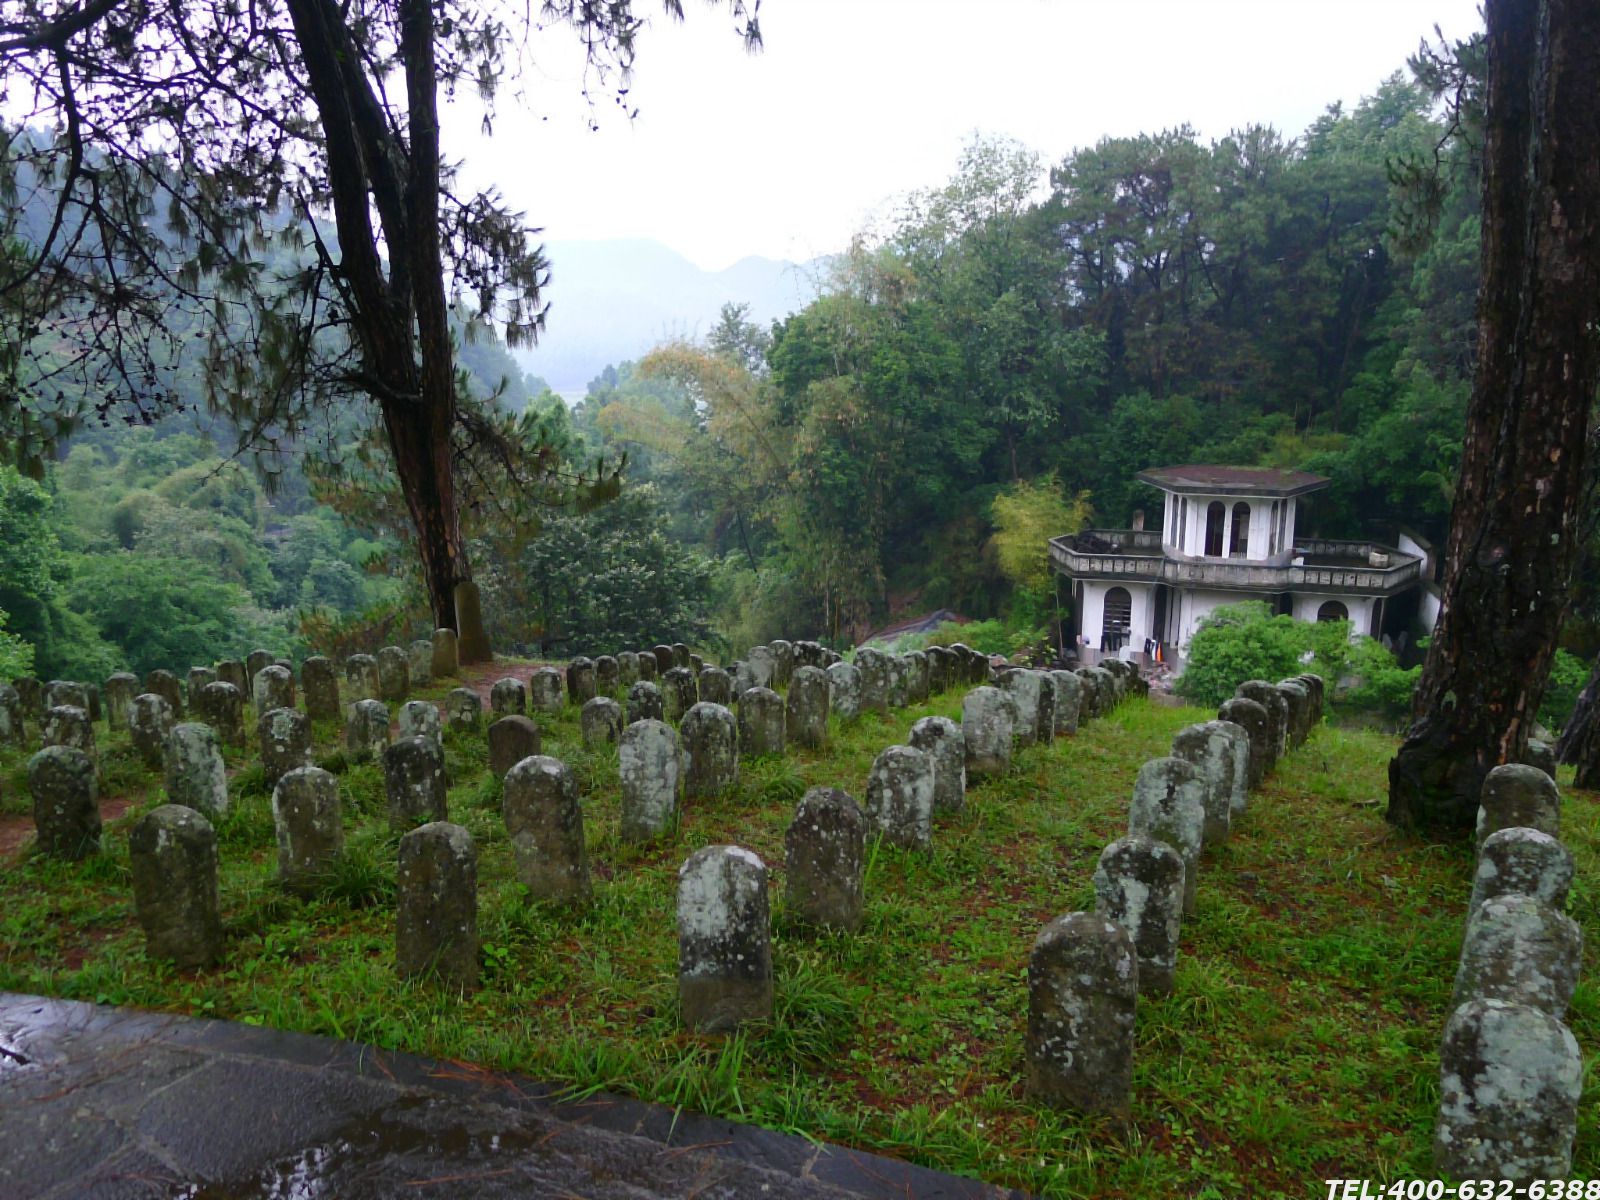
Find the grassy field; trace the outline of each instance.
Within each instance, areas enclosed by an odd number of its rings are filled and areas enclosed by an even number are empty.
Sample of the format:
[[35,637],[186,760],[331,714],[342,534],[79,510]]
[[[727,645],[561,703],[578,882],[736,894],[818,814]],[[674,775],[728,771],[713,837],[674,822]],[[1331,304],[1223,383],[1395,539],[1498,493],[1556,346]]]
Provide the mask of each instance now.
[[[267,1024],[524,1072],[583,1091],[604,1089],[866,1148],[1051,1196],[1318,1196],[1323,1178],[1429,1176],[1440,1035],[1460,944],[1471,854],[1395,835],[1381,819],[1388,737],[1326,727],[1282,762],[1226,843],[1205,856],[1197,916],[1186,924],[1174,993],[1140,1005],[1133,1122],[1121,1128],[1031,1106],[1021,1088],[1027,950],[1040,926],[1057,914],[1092,907],[1091,875],[1102,846],[1125,831],[1127,802],[1139,764],[1165,752],[1176,729],[1211,714],[1132,702],[1072,737],[1022,752],[1008,778],[971,789],[965,813],[937,821],[932,853],[869,852],[866,926],[858,936],[804,937],[784,920],[782,832],[806,786],[839,785],[861,799],[871,759],[928,713],[959,717],[959,694],[836,730],[832,749],[745,762],[736,793],[689,808],[673,836],[643,851],[619,844],[615,751],[582,748],[574,709],[545,726],[545,751],[570,762],[583,785],[595,903],[576,916],[529,902],[517,882],[482,739],[447,734],[451,819],[468,827],[479,844],[483,987],[467,999],[396,981],[392,969],[394,840],[387,834],[379,769],[344,764],[333,728],[318,730],[319,762],[341,775],[349,843],[348,860],[316,901],[293,900],[276,889],[273,825],[259,770],[234,757],[234,809],[219,825],[228,960],[215,970],[184,974],[146,960],[133,914],[126,859],[128,825],[162,799],[160,783],[137,766],[122,735],[101,747],[111,793],[134,800],[127,814],[107,827],[103,856],[75,865],[22,855],[0,866],[0,988]],[[685,1034],[675,1012],[674,872],[696,847],[733,841],[755,850],[772,870],[777,1008],[772,1026],[721,1041]],[[1594,1067],[1600,1011],[1591,962],[1568,1017],[1588,1065],[1574,1174],[1600,1174]],[[1569,790],[1562,832],[1579,865],[1570,910],[1597,943],[1597,798]],[[21,754],[4,758],[0,810],[27,812]]]

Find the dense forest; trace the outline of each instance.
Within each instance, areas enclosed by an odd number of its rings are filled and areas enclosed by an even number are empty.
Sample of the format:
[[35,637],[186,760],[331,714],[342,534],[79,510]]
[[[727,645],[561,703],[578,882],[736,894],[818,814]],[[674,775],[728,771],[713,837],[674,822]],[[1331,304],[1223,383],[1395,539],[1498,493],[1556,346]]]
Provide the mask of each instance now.
[[[1306,510],[1305,532],[1392,539],[1400,522],[1437,541],[1446,525],[1472,367],[1479,244],[1473,113],[1443,103],[1449,80],[1427,56],[1348,112],[1335,105],[1298,138],[1255,126],[1209,142],[1185,127],[1078,148],[1053,164],[1003,139],[974,139],[948,183],[908,196],[888,226],[862,233],[836,261],[820,296],[789,318],[760,329],[734,304],[703,343],[662,345],[642,360],[608,366],[572,410],[463,315],[455,324],[463,388],[544,454],[554,477],[601,478],[621,464],[619,490],[553,490],[542,502],[513,504],[492,471],[464,471],[464,524],[494,643],[502,652],[565,655],[678,637],[723,652],[777,636],[821,638],[843,648],[903,613],[955,609],[1022,645],[1062,614],[1044,560],[1044,538],[1086,524],[1126,527],[1149,501],[1132,477],[1147,465],[1196,461],[1306,468],[1333,480]],[[233,454],[237,430],[199,398],[148,428],[86,428],[68,439],[36,483],[8,467],[0,473],[0,607],[6,614],[5,666],[75,677],[212,660],[251,649],[338,652],[425,630],[430,622],[403,508],[371,431],[333,417],[323,440],[267,462]],[[1583,588],[1568,647],[1592,653],[1595,628]]]

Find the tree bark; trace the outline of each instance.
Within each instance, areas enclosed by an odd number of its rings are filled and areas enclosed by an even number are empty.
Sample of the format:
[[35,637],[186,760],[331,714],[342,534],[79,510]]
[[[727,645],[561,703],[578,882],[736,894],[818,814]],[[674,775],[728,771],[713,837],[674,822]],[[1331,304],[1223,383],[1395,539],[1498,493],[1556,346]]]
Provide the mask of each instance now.
[[1587,417],[1597,378],[1596,322],[1600,317],[1600,58],[1600,8],[1590,0],[1490,0],[1486,8],[1489,75],[1484,153],[1482,249],[1484,271],[1478,306],[1480,353],[1447,546],[1443,609],[1428,650],[1407,738],[1390,764],[1389,821],[1405,828],[1457,837],[1471,835],[1482,779],[1491,768],[1523,757],[1568,603],[1568,584],[1576,552]]
[[1577,699],[1572,713],[1554,749],[1557,762],[1576,765],[1575,785],[1581,788],[1594,789],[1600,781],[1600,673],[1600,659],[1598,659]]

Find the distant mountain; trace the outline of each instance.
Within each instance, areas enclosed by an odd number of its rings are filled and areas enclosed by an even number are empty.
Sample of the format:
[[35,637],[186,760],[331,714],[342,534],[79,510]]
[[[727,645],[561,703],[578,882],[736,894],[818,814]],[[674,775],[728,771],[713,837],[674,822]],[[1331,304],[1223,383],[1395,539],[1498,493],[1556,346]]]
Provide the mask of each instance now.
[[724,302],[748,303],[750,319],[762,325],[805,307],[816,295],[826,268],[826,259],[802,264],[751,256],[719,272],[706,272],[660,242],[643,239],[549,242],[545,249],[551,263],[550,306],[546,329],[537,348],[516,351],[523,368],[547,381],[554,390],[574,400],[607,365],[638,358],[667,338],[703,336],[713,325]]

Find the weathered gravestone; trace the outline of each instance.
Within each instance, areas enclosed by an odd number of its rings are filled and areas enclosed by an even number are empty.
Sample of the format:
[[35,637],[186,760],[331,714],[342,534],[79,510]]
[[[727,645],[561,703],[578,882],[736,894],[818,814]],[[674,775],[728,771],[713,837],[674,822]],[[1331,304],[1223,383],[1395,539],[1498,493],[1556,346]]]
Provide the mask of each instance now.
[[215,730],[222,744],[241,748],[245,743],[245,707],[243,693],[231,683],[220,680],[203,688],[195,707],[197,715]]
[[955,813],[964,809],[966,782],[966,746],[962,727],[948,717],[930,716],[919,719],[912,725],[909,736],[910,745],[926,754],[932,763],[934,778],[933,809],[934,813]]
[[281,884],[291,892],[308,893],[314,891],[342,853],[344,844],[341,807],[337,779],[330,773],[317,767],[302,767],[286,773],[272,791],[272,807],[278,852],[278,876]]
[[[59,705],[48,708],[44,715],[41,731],[41,742],[44,747],[65,746],[80,750],[93,759],[97,759],[97,748],[93,723],[86,709],[70,705]],[[160,759],[159,753],[155,763],[159,767]]]
[[687,667],[671,667],[660,676],[660,689],[663,695],[665,719],[669,721],[680,721],[682,717],[699,700],[696,677]]
[[644,681],[652,681],[658,678],[661,672],[655,655],[649,651],[639,651],[637,655],[638,659],[639,680]]
[[535,756],[522,760],[507,773],[504,783],[503,816],[515,857],[517,877],[535,899],[565,905],[584,905],[591,899],[591,885],[586,855],[582,810],[576,780],[567,765],[550,756]]
[[20,695],[12,684],[0,684],[0,748],[14,748],[22,745],[24,741],[24,716]]
[[933,646],[926,649],[925,654],[928,665],[928,680],[930,696],[942,694],[952,685],[955,656],[947,647]]
[[409,659],[406,651],[396,646],[387,646],[380,649],[376,656],[376,666],[378,677],[379,698],[390,703],[402,702],[408,697],[411,685],[409,667]]
[[841,721],[852,721],[859,715],[861,708],[860,674],[853,664],[843,661],[830,665],[826,670],[828,678],[832,711],[838,715]]
[[463,990],[474,988],[479,980],[479,943],[477,925],[477,852],[469,831],[458,825],[438,820],[412,830],[400,839],[397,875],[396,965],[402,979],[434,975],[447,986]]
[[617,692],[620,682],[620,670],[616,657],[609,655],[600,655],[595,660],[594,665],[597,693],[609,696]]
[[714,796],[735,785],[738,779],[738,730],[734,715],[721,705],[698,703],[686,713],[680,726],[680,739],[684,757],[684,793],[686,799]]
[[[113,730],[126,728],[132,700],[140,691],[137,677],[127,672],[118,672],[107,677],[102,686],[107,727]],[[200,698],[191,692],[190,699],[193,706],[200,703]]]
[[766,867],[753,852],[738,846],[712,845],[695,852],[680,868],[677,901],[677,927],[679,943],[679,1000],[683,1021],[692,1031],[726,1034],[745,1024],[771,1019],[773,991]]
[[625,650],[619,652],[616,656],[618,667],[618,685],[623,688],[628,688],[640,680],[639,665],[639,654],[635,651]]
[[377,699],[364,699],[352,704],[346,719],[345,730],[345,745],[347,757],[353,762],[369,761],[384,751],[390,743],[390,714],[387,706]]
[[280,707],[262,714],[258,722],[258,739],[266,784],[270,789],[288,771],[312,764],[312,733],[309,718],[297,710]]
[[562,673],[555,668],[546,666],[538,668],[530,675],[528,682],[529,702],[533,711],[555,715],[561,712],[565,704],[565,686]]
[[218,900],[216,835],[209,821],[193,808],[169,803],[156,808],[136,822],[129,835],[129,860],[136,914],[145,934],[149,956],[186,968],[206,967],[219,961],[224,947]]
[[301,679],[305,712],[314,721],[330,721],[338,719],[342,712],[338,674],[335,664],[324,656],[312,656],[304,660],[301,667]]
[[431,636],[432,655],[431,660],[430,673],[433,678],[453,678],[459,674],[459,642],[455,630],[447,628],[440,628],[435,630]]
[[768,648],[772,655],[774,666],[773,689],[786,687],[792,675],[795,664],[795,658],[793,644],[787,640],[777,639],[768,643]]
[[1185,915],[1193,915],[1196,905],[1200,853],[1203,845],[1206,787],[1197,769],[1181,759],[1168,757],[1150,760],[1140,768],[1134,786],[1128,825],[1128,834],[1146,836],[1170,845],[1183,859],[1185,870],[1183,909]]
[[46,706],[44,698],[44,685],[36,678],[29,676],[20,676],[12,679],[12,685],[17,691],[25,719],[36,723],[41,719]]
[[966,748],[966,768],[969,776],[976,779],[1003,776],[1009,768],[1013,742],[1014,704],[1009,696],[995,687],[979,686],[969,691],[963,699],[962,729]]
[[293,708],[295,704],[295,690],[293,677],[289,671],[281,666],[274,664],[264,668],[254,676],[252,684],[252,699],[257,715],[281,708]]
[[1235,697],[1255,701],[1265,709],[1268,715],[1267,740],[1268,762],[1267,772],[1271,772],[1277,761],[1285,753],[1288,718],[1288,704],[1282,693],[1272,684],[1264,680],[1249,680],[1237,686]]
[[447,721],[452,728],[475,731],[480,727],[483,707],[481,697],[474,691],[467,688],[456,688],[447,694],[445,705]]
[[362,700],[380,700],[379,676],[376,661],[372,656],[364,654],[354,654],[345,659],[345,680],[344,699],[346,703],[353,704]]
[[1140,992],[1153,995],[1167,994],[1172,989],[1181,928],[1186,874],[1183,859],[1170,845],[1146,836],[1134,835],[1115,840],[1102,851],[1093,879],[1096,897],[1096,914],[1121,926],[1132,940],[1139,960],[1138,983]]
[[708,666],[700,669],[697,674],[697,686],[698,698],[707,702],[721,704],[725,706],[731,703],[733,698],[733,681],[730,675],[720,668]]
[[872,647],[862,647],[856,651],[855,665],[859,675],[859,706],[862,711],[875,711],[887,714],[891,704],[891,690],[892,682],[888,657]]
[[[199,666],[194,666],[188,671],[185,687],[185,697],[189,713],[194,712],[204,687],[217,681],[217,674],[214,668]],[[108,725],[114,728],[116,724],[108,715]]]
[[90,691],[87,685],[76,681],[54,680],[44,686],[44,705],[39,716],[52,707],[71,707],[82,708],[87,714],[90,704]]
[[831,705],[828,677],[824,671],[814,666],[797,666],[791,676],[786,700],[785,729],[786,741],[808,748],[815,749],[825,746],[828,740],[828,719]]
[[392,830],[404,831],[426,822],[447,820],[447,782],[443,752],[437,741],[424,737],[398,739],[383,751],[382,759],[389,823]]
[[1076,673],[1066,670],[1052,670],[1049,674],[1055,686],[1054,731],[1056,736],[1077,734],[1083,693],[1083,681]]
[[1078,912],[1055,919],[1040,932],[1030,954],[1028,973],[1029,1007],[1026,1043],[1029,1094],[1036,1100],[1050,1106],[1091,1114],[1127,1115],[1130,1107],[1138,965],[1134,944],[1122,926],[1094,914]]
[[97,775],[94,761],[82,751],[68,746],[52,746],[38,751],[28,761],[27,774],[38,847],[43,854],[54,858],[77,860],[98,852],[101,838],[101,820],[98,806]]
[[499,680],[492,686],[490,696],[490,709],[496,716],[525,714],[527,710],[527,690],[522,681],[510,676]]
[[493,722],[488,729],[489,770],[497,777],[502,779],[511,768],[524,759],[541,754],[542,738],[538,727],[532,719],[521,715],[510,715]]
[[275,656],[269,651],[259,648],[247,654],[245,662],[247,680],[253,681],[256,675],[267,666],[274,664]]
[[[430,639],[418,639],[408,644],[406,648],[410,680],[413,687],[424,687],[432,683],[433,676],[432,666],[433,660],[433,647]],[[302,665],[302,676],[305,669]]]
[[412,700],[402,704],[397,721],[399,738],[416,737],[428,737],[438,743],[442,737],[442,723],[439,709],[430,701]]
[[672,727],[659,719],[646,718],[633,721],[623,730],[618,747],[618,770],[621,798],[620,831],[623,842],[640,843],[655,839],[667,832],[676,815],[681,773],[678,737]]
[[1244,731],[1248,741],[1247,770],[1247,791],[1255,791],[1261,786],[1272,765],[1270,716],[1264,706],[1253,700],[1234,698],[1223,703],[1218,710],[1218,720],[1236,725]]
[[1468,912],[1470,918],[1484,901],[1506,894],[1525,894],[1543,902],[1558,912],[1564,909],[1574,872],[1572,857],[1560,841],[1538,830],[1524,827],[1512,827],[1495,831],[1478,847],[1478,858]]
[[934,762],[930,756],[910,746],[890,746],[878,755],[869,771],[865,809],[869,822],[889,844],[918,850],[931,844],[934,791]]
[[[215,664],[218,682],[228,683],[238,689],[241,699],[248,698],[250,677],[244,663],[238,660],[222,660]],[[135,691],[139,690],[136,686]]]
[[1477,999],[1457,1007],[1447,1023],[1440,1051],[1440,1109],[1434,1137],[1434,1164],[1440,1172],[1461,1180],[1492,1179],[1523,1188],[1537,1180],[1563,1180],[1569,1178],[1583,1074],[1582,1057],[1573,1035],[1559,1019],[1535,1007],[1492,999]]
[[1285,744],[1286,750],[1299,749],[1309,735],[1311,727],[1311,702],[1310,691],[1300,679],[1284,679],[1275,685],[1277,691],[1284,698],[1286,709],[1286,721]]
[[624,725],[623,711],[620,705],[608,696],[597,696],[584,704],[580,712],[580,729],[585,745],[592,746],[616,742]]
[[148,769],[157,770],[163,766],[166,738],[174,723],[173,710],[164,698],[153,693],[144,693],[134,697],[129,710],[128,725],[133,748]]
[[1203,843],[1208,846],[1219,844],[1227,840],[1230,830],[1236,766],[1235,743],[1225,721],[1209,721],[1184,727],[1172,739],[1172,757],[1184,760],[1196,768],[1204,786],[1205,817],[1203,831]]
[[1475,999],[1495,999],[1536,1007],[1559,1019],[1563,1018],[1575,987],[1582,957],[1582,931],[1575,921],[1530,895],[1507,894],[1485,900],[1470,916],[1459,961],[1451,1008]]
[[798,924],[854,931],[860,928],[864,910],[864,872],[867,819],[852,797],[837,789],[812,788],[803,795],[785,836],[786,862],[786,911]]
[[[172,710],[175,718],[181,718],[185,712],[181,683],[171,671],[163,669],[156,669],[147,673],[144,682],[144,691],[162,696],[168,703]],[[85,711],[89,708],[86,688],[83,697]]]
[[569,702],[575,706],[580,706],[596,696],[596,679],[592,660],[584,656],[579,656],[569,661],[566,671],[566,685]]
[[227,812],[229,804],[225,766],[216,735],[208,725],[193,722],[176,724],[166,738],[164,757],[165,789],[170,802],[191,808],[214,820]]
[[662,721],[665,715],[664,698],[660,689],[653,681],[641,680],[629,688],[627,699],[627,717],[630,722],[645,720]]
[[1014,668],[1003,673],[998,681],[1001,689],[1009,693],[1015,702],[1020,720],[1014,734],[1018,744],[1025,747],[1042,742],[1049,744],[1054,732],[1053,685],[1050,698],[1052,703],[1046,706],[1044,688],[1048,678],[1044,673],[1021,668]]
[[674,642],[670,648],[672,666],[688,669],[691,665],[692,653],[687,644],[680,642]]
[[1554,780],[1547,774],[1537,768],[1521,764],[1507,764],[1493,768],[1482,783],[1476,826],[1476,839],[1480,845],[1490,835],[1502,829],[1516,827],[1533,828],[1559,839],[1561,797]]
[[766,688],[751,688],[739,697],[738,716],[739,751],[741,755],[748,757],[760,755],[782,753],[785,743],[786,714],[784,700],[775,692]]

